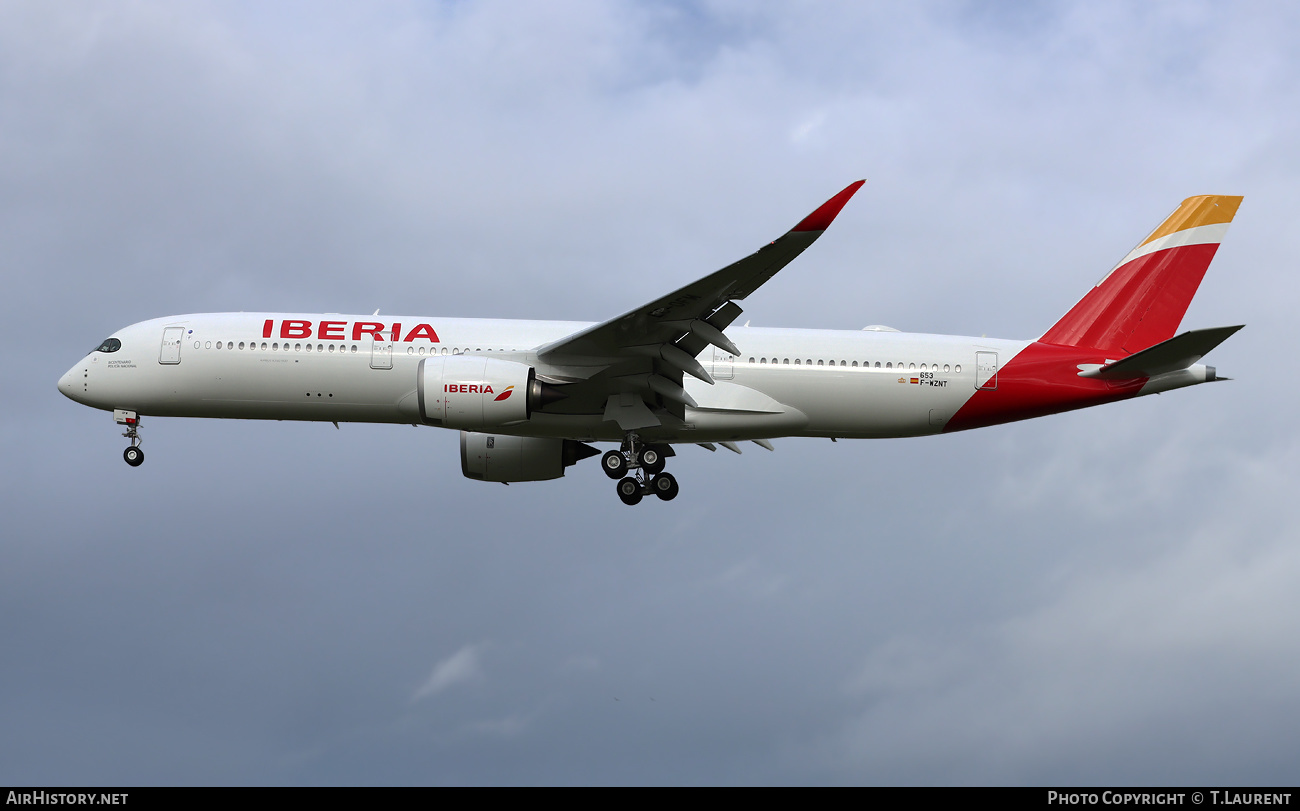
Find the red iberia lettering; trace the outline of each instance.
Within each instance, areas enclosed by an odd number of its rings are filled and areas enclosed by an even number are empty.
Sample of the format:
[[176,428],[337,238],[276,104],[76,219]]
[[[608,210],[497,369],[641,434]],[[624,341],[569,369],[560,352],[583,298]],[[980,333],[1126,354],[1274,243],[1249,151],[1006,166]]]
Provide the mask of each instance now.
[[[418,338],[423,338],[434,343],[440,342],[438,336],[430,325],[422,323],[418,325],[407,334],[403,340],[405,342],[411,342]],[[395,338],[398,331],[395,328],[394,334]],[[396,327],[401,325],[393,325]]]
[[328,340],[344,340],[345,336],[343,330],[347,322],[337,321],[322,321],[319,325],[317,336],[318,338]]
[[268,318],[264,323],[263,332],[262,338],[270,338],[272,334],[273,320]]
[[353,325],[352,336],[352,341],[360,341],[363,334],[372,334],[377,341],[383,341],[381,334],[385,326],[383,323],[369,322],[358,322]]
[[311,338],[311,322],[300,320],[286,320],[281,323],[280,338]]

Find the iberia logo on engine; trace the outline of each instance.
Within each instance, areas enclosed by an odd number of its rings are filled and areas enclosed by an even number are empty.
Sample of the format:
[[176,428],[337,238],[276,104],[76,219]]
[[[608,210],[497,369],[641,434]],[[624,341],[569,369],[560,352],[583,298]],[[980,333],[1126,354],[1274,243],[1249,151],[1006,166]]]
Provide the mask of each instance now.
[[[484,394],[495,393],[490,384],[445,384],[444,391],[451,393],[468,393],[466,394],[479,393]],[[502,399],[510,393],[508,391],[497,399]]]

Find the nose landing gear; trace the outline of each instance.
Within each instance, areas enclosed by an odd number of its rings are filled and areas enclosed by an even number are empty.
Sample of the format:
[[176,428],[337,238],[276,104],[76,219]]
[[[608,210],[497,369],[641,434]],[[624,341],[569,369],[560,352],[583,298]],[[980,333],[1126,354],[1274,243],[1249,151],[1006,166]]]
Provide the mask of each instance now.
[[629,431],[625,436],[621,450],[607,452],[602,458],[602,467],[610,478],[618,478],[617,490],[620,500],[629,505],[638,504],[644,496],[653,495],[665,501],[673,500],[679,492],[679,486],[674,476],[665,472],[666,456],[663,447],[643,444],[635,432]]
[[144,454],[140,447],[141,441],[138,431],[141,419],[135,412],[122,410],[114,410],[115,421],[119,424],[127,426],[127,430],[122,435],[130,440],[130,446],[124,450],[123,457],[127,464],[133,467],[139,467],[144,462]]

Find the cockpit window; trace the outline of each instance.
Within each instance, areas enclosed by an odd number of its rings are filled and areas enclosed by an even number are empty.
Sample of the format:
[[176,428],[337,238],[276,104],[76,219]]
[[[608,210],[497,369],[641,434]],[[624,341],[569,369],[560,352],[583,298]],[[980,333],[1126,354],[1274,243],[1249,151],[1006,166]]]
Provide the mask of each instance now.
[[121,341],[115,338],[107,339],[92,351],[99,352],[110,353],[118,351],[121,347]]

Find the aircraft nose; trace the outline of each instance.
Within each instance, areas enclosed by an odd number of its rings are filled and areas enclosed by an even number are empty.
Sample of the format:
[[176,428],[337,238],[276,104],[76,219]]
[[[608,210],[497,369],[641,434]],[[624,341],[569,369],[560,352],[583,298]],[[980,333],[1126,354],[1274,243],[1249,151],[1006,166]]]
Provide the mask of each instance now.
[[74,366],[65,373],[58,381],[58,388],[60,392],[71,399],[77,399],[74,395],[78,375],[80,374],[79,366]]

